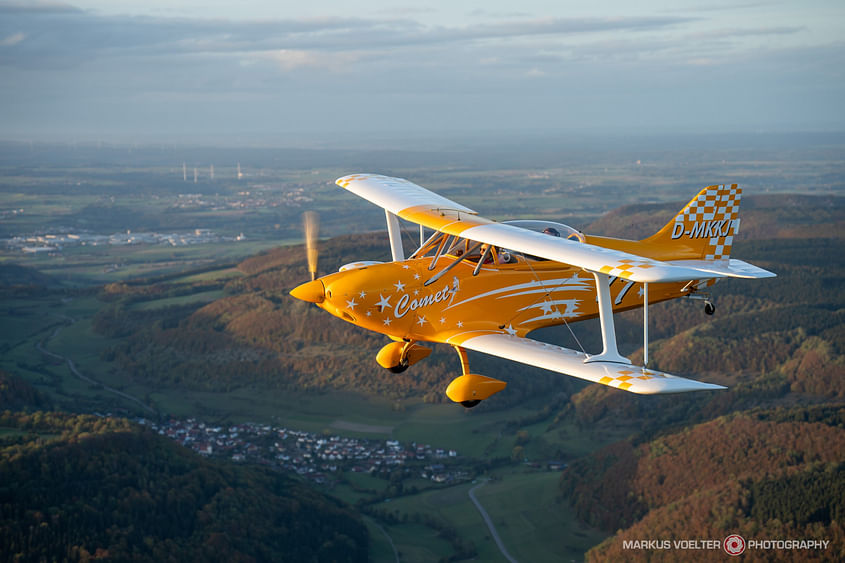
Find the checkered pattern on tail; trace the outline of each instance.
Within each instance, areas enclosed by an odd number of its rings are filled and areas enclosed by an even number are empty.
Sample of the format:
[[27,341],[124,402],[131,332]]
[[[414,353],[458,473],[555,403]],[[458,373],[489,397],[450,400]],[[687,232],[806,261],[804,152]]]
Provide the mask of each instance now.
[[660,231],[647,241],[686,248],[688,258],[711,260],[729,259],[734,236],[739,232],[739,208],[742,190],[736,184],[710,186],[702,190]]
[[[739,208],[741,196],[741,189],[735,184],[708,187],[697,195],[676,218],[676,223],[682,222],[686,225],[701,225],[697,227],[700,236],[703,231],[703,238],[707,239],[704,254],[704,260],[719,260],[729,258],[734,235],[738,234],[739,226]],[[690,233],[695,234],[696,226]]]

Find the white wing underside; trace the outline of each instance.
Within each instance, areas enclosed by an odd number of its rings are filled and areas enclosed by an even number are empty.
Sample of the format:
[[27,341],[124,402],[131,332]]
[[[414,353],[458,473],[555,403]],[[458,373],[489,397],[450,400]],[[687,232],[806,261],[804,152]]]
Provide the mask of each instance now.
[[757,279],[775,277],[775,274],[771,272],[741,260],[731,258],[727,260],[714,261],[700,260],[685,260],[669,261],[669,264],[686,267],[692,267],[713,277],[713,273],[719,276],[750,279]]
[[663,394],[693,391],[725,389],[725,387],[684,378],[638,366],[607,362],[584,362],[589,356],[581,352],[529,339],[503,334],[486,334],[461,340],[461,346],[468,349],[587,380],[639,394]]
[[769,277],[774,275],[767,271],[737,260],[721,263],[696,260],[665,262],[621,251],[550,236],[511,225],[493,222],[479,216],[472,210],[404,179],[368,174],[355,174],[337,179],[338,185],[404,219],[411,220],[430,228],[476,241],[504,248],[636,282],[673,282],[707,278],[736,277]]

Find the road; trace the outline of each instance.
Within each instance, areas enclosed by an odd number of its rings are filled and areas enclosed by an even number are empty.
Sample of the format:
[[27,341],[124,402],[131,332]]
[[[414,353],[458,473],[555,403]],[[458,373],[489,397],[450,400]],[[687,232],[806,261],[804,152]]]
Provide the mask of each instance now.
[[[36,343],[36,347],[41,353],[66,362],[69,368],[74,375],[80,379],[90,384],[100,386],[105,390],[133,402],[153,414],[158,415],[156,411],[144,403],[138,398],[108,386],[92,378],[81,373],[71,359],[49,351],[43,347],[41,340]],[[48,342],[56,337],[61,330],[66,327],[58,326],[49,337],[45,339],[44,343]],[[73,324],[76,319],[62,315],[61,318]]]
[[370,521],[382,532],[389,542],[393,550],[394,555],[396,563],[400,563],[400,558],[399,553],[391,537],[383,527],[377,522],[374,520]]
[[487,525],[490,532],[503,556],[511,563],[517,563],[517,560],[510,555],[506,549],[491,519],[486,511],[478,500],[475,495],[475,491],[486,484],[486,480],[469,490],[469,497],[476,507]]

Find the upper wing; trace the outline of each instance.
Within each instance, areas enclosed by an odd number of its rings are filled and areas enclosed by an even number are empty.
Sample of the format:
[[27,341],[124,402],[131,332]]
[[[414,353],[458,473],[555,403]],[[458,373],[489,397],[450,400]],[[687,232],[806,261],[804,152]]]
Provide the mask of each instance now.
[[355,174],[340,178],[335,182],[340,186],[402,218],[442,232],[493,245],[637,282],[667,282],[719,277],[735,277],[728,269],[717,270],[679,263],[663,262],[621,251],[546,235],[511,225],[497,223],[479,216],[472,210],[404,179],[368,174]]
[[435,211],[441,210],[458,212],[475,215],[476,212],[422,187],[404,179],[372,174],[353,174],[336,179],[336,184],[361,197],[397,215],[406,210],[417,207],[428,209]]
[[455,335],[445,340],[451,344],[459,345],[465,348],[572,376],[639,394],[658,394],[705,390],[726,389],[722,386],[696,381],[637,366],[606,362],[584,362],[589,358],[586,354],[573,350],[524,338],[498,333],[474,335]]

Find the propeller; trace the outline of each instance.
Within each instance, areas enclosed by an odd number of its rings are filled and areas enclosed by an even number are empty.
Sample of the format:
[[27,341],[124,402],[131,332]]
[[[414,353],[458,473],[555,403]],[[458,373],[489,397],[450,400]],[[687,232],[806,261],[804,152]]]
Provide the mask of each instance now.
[[317,276],[318,253],[317,244],[317,239],[319,231],[319,217],[317,213],[313,211],[308,211],[303,214],[303,219],[305,238],[308,267],[313,282]]
[[318,304],[323,302],[325,298],[325,288],[323,282],[317,279],[318,252],[317,245],[317,241],[319,229],[319,219],[317,213],[313,211],[308,211],[303,214],[303,222],[305,238],[308,269],[311,275],[311,281],[304,283],[293,289],[290,293],[293,297],[304,301]]

